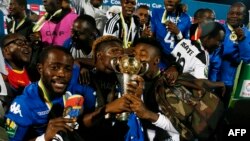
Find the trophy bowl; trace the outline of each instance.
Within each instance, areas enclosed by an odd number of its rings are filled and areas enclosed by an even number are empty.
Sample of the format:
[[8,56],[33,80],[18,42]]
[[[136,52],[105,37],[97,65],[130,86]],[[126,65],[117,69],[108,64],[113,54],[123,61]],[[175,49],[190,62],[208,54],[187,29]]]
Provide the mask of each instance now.
[[[134,82],[130,79],[132,79],[134,75],[142,75],[146,73],[148,69],[148,63],[144,62],[142,62],[134,57],[135,56],[130,56],[126,55],[120,58],[115,58],[111,60],[111,65],[114,70],[116,73],[118,79],[121,92],[121,96],[124,94],[129,94],[129,92],[127,90],[127,83],[132,82]],[[124,112],[122,113],[117,115],[117,119],[122,121],[126,121],[128,119],[129,113]]]

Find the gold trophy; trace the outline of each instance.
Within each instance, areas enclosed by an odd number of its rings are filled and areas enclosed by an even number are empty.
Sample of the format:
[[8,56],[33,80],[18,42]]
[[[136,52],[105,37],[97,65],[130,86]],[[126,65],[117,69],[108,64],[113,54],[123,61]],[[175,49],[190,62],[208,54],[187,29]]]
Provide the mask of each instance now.
[[[131,79],[135,74],[138,75],[142,75],[146,73],[149,67],[148,63],[144,62],[141,62],[133,56],[124,56],[120,58],[115,58],[111,60],[111,65],[116,73],[118,80],[120,84],[121,91],[121,95],[126,94],[128,94],[127,87],[127,83],[131,81]],[[129,113],[125,112],[118,114],[116,118],[121,121],[125,121],[128,119]]]

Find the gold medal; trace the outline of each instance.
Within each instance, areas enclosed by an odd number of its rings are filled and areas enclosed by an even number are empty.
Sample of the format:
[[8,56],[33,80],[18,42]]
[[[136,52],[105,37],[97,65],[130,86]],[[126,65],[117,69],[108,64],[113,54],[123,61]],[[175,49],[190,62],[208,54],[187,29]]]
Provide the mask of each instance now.
[[230,35],[230,39],[231,41],[235,41],[239,38],[237,36],[233,31]]

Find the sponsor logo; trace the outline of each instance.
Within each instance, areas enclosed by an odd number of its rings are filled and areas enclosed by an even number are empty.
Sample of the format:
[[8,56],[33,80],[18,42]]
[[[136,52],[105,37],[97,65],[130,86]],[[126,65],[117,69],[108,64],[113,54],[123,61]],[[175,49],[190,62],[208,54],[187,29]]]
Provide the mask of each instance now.
[[17,104],[15,101],[10,107],[10,112],[11,112],[15,114],[19,114],[20,117],[24,117],[22,115],[22,113],[20,109],[20,104]]
[[42,111],[36,113],[40,116],[42,116],[47,115],[50,111],[51,110],[45,110],[47,111]]

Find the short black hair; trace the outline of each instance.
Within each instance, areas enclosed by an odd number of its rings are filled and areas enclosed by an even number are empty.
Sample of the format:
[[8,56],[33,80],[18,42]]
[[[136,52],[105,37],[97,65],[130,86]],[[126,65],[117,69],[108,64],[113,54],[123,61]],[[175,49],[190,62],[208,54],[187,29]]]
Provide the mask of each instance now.
[[202,18],[206,12],[210,12],[214,14],[215,16],[215,12],[211,9],[207,8],[202,8],[198,9],[196,12],[195,10],[194,17],[195,18]]
[[1,48],[4,48],[7,40],[8,40],[14,35],[10,34],[8,34],[4,36],[3,37],[1,40]]
[[79,21],[83,22],[87,22],[90,26],[92,29],[96,30],[96,31],[98,35],[95,36],[100,36],[100,32],[97,28],[97,25],[95,20],[92,16],[84,14],[80,14],[75,20],[74,22]]
[[120,44],[121,44],[122,47],[123,43],[119,38],[118,38],[114,36],[110,35],[106,35],[101,37],[100,37],[95,40],[92,47],[92,51],[94,55],[94,59],[96,62],[97,53],[104,50],[105,46],[107,43],[116,42]]
[[221,30],[225,33],[226,31],[224,27],[220,23],[212,21],[206,23],[202,23],[201,26],[201,31],[202,29],[201,34],[200,38],[202,38],[200,39],[207,37],[211,38],[212,37],[216,37],[219,33]]
[[245,16],[247,12],[247,8],[245,4],[241,2],[236,2],[232,4],[230,8],[231,9],[233,7],[240,6],[238,7],[243,7],[244,9],[243,14],[244,12],[244,16]]
[[136,45],[141,43],[148,44],[155,48],[156,50],[157,55],[162,56],[162,51],[163,53],[162,47],[159,41],[152,37],[142,37],[140,38],[135,40],[132,46],[135,47]]
[[4,48],[6,44],[6,41],[14,37],[19,36],[24,36],[19,33],[10,33],[12,34],[8,34],[3,37],[1,41],[1,48]]
[[149,6],[145,5],[141,5],[137,7],[136,10],[141,9],[143,9],[150,10]]
[[17,4],[20,6],[24,6],[26,10],[27,6],[27,0],[16,0]]
[[79,15],[75,20],[75,22],[78,21],[85,21],[89,23],[89,24],[95,28],[96,28],[96,23],[95,19],[91,16],[90,15],[82,14],[83,15]]
[[204,12],[204,8],[199,8],[201,9],[196,10],[194,14],[194,18],[200,18],[203,12]]
[[61,46],[54,45],[52,46],[48,46],[44,48],[40,54],[38,59],[38,63],[42,63],[41,64],[45,63],[46,59],[48,58],[48,54],[53,51],[56,50],[61,51],[67,55],[71,56],[73,61],[73,58],[70,52],[65,48]]

